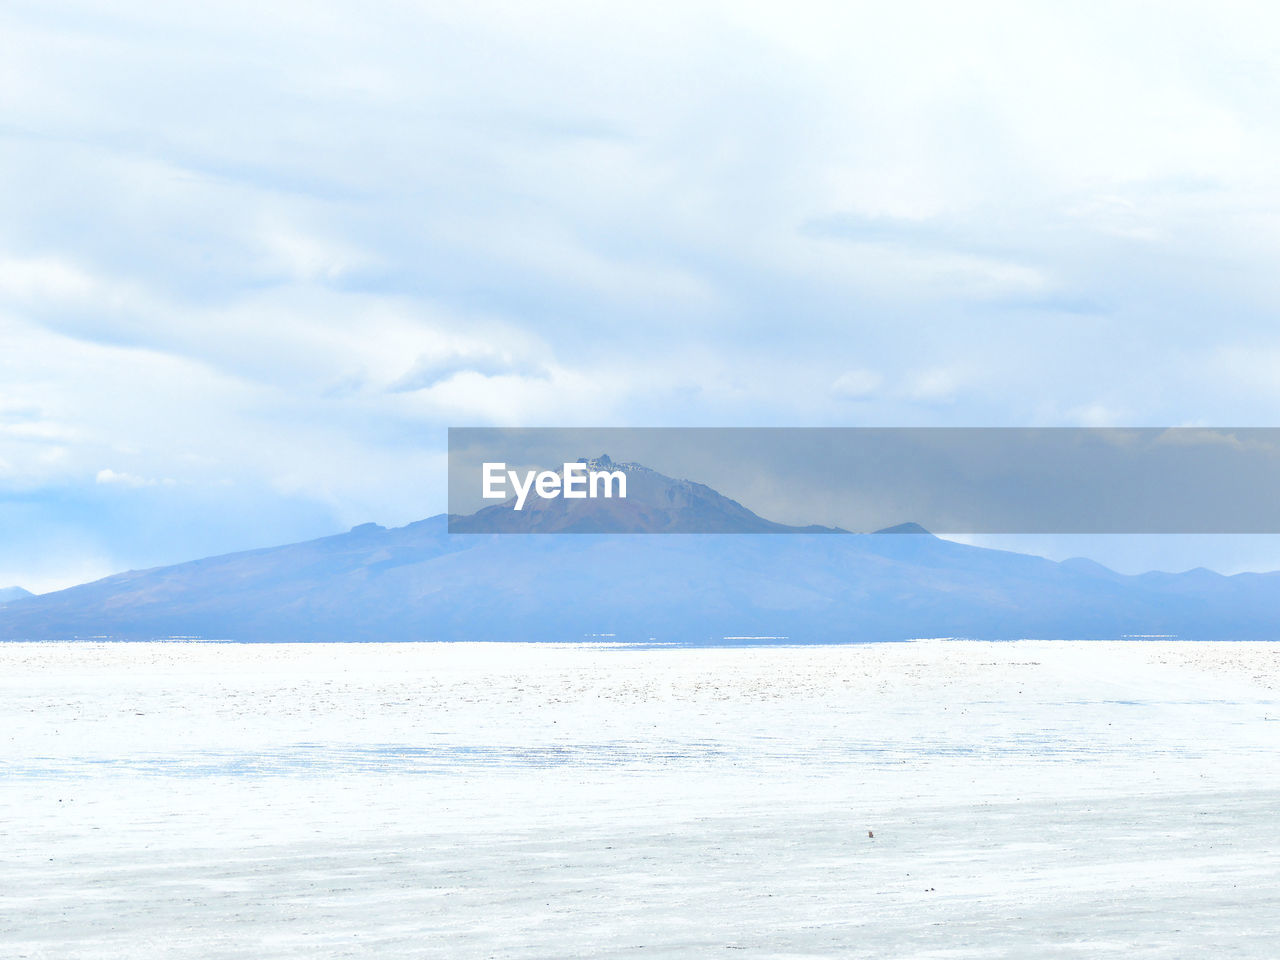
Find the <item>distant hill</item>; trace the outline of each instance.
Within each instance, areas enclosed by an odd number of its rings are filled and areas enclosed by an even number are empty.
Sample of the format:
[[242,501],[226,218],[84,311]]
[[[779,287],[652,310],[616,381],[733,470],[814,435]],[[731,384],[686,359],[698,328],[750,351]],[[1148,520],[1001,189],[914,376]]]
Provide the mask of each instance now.
[[[1011,639],[1025,637],[1079,639],[1161,634],[1200,639],[1280,639],[1280,574],[1218,575],[1205,570],[1125,576],[1088,561],[1056,561],[944,541],[907,524],[878,534],[760,533],[648,536],[583,532],[573,536],[514,535],[481,531],[510,528],[511,519],[488,508],[461,520],[476,533],[448,533],[445,515],[389,530],[369,523],[337,536],[119,575],[0,608],[0,639],[60,639],[101,636],[140,639],[186,636],[254,641],[495,640],[570,641],[590,639],[737,644],[747,638],[789,638],[792,642],[880,641],[935,636]],[[677,518],[709,524],[770,524],[707,487],[655,475],[632,520],[678,530]],[[525,522],[579,530],[585,517],[521,512]]]
[[0,588],[0,605],[33,596],[29,591],[17,586],[13,586],[5,588]]

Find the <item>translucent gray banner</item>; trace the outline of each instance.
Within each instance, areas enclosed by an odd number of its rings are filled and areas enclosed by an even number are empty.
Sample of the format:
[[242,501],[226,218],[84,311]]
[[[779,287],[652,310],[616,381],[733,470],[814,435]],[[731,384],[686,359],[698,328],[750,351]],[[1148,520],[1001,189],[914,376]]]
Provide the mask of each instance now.
[[1167,428],[452,428],[449,432],[449,530],[455,533],[831,533],[924,529],[943,534],[1082,533],[1280,533],[1280,428]]

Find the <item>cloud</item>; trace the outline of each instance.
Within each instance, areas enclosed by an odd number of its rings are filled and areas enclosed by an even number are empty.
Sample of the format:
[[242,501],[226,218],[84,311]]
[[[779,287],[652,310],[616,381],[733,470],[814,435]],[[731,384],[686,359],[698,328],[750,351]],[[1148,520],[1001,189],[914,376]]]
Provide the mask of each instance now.
[[545,379],[548,375],[546,368],[538,363],[482,348],[473,353],[421,355],[409,371],[389,388],[392,392],[407,392],[427,389],[461,374],[470,373],[486,378],[509,376],[541,378]]
[[1125,425],[1126,417],[1119,411],[1102,402],[1096,401],[1079,406],[1069,411],[1067,415],[1081,427],[1116,427]]
[[93,281],[77,268],[56,258],[47,257],[43,258],[0,258],[0,297],[27,303],[49,301],[84,300],[96,292]]
[[968,378],[966,374],[959,370],[946,368],[934,368],[921,371],[910,376],[905,386],[905,395],[914,400],[924,402],[941,403],[954,401],[958,392]]
[[[440,457],[449,424],[781,425],[790,423],[1011,424],[1270,422],[1280,416],[1275,376],[1280,125],[1273,108],[1275,11],[1170,7],[1155,21],[1141,8],[838,4],[386,5],[376,16],[346,0],[183,9],[147,0],[124,0],[107,15],[89,4],[8,6],[0,18],[0,498],[89,490],[122,508],[133,497],[262,515],[297,512],[280,535],[358,520],[407,521],[443,508]],[[127,532],[88,508],[75,515],[95,556]],[[193,555],[222,539],[174,528]]]
[[95,482],[102,485],[113,484],[118,484],[131,487],[138,487],[150,485],[154,483],[127,473],[118,473],[110,469],[101,469],[96,475]]
[[844,372],[832,383],[832,391],[836,396],[844,399],[859,400],[865,399],[875,393],[883,383],[883,379],[877,372],[861,369],[855,369]]
[[98,471],[95,477],[95,482],[100,485],[116,485],[133,488],[147,487],[159,485],[172,486],[177,482],[170,478],[157,479],[140,477],[126,472],[117,472],[109,468],[105,468]]

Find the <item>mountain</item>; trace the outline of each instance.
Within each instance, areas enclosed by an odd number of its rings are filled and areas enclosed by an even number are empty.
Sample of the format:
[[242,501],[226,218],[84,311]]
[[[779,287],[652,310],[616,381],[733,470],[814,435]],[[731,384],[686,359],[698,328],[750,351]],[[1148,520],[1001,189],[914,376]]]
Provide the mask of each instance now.
[[[1275,639],[1280,637],[1280,574],[1153,573],[1127,577],[1085,560],[1056,561],[940,540],[913,526],[890,528],[885,534],[761,533],[648,536],[583,532],[573,536],[513,535],[483,531],[510,524],[509,518],[483,510],[466,518],[438,516],[392,530],[368,523],[338,536],[122,574],[0,608],[0,639],[133,638],[191,636],[256,641],[489,640],[574,641],[592,638],[645,642],[735,643],[754,638],[787,638],[794,642],[895,640],[932,635],[1003,639],[1030,637],[1075,639],[1162,635],[1201,639]],[[659,498],[631,518],[667,529],[681,515],[703,524],[770,523],[710,489],[655,475],[649,478]],[[523,522],[581,529],[578,518],[533,512]],[[474,533],[449,533],[449,521],[473,529]]]
[[0,605],[2,605],[18,600],[33,596],[29,591],[17,586],[13,586],[5,588],[0,588]]

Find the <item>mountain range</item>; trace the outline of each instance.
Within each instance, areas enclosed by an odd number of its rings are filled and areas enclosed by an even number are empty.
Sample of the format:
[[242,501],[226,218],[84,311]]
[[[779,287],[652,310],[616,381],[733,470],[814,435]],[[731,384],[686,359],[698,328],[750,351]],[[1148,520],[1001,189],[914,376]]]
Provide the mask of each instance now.
[[[926,637],[1095,639],[1131,636],[1175,636],[1188,639],[1274,639],[1280,636],[1280,573],[1221,575],[1205,570],[1124,576],[1083,558],[1061,562],[942,540],[909,523],[873,535],[775,524],[701,484],[666,477],[637,464],[622,464],[638,493],[636,500],[549,501],[528,513],[497,504],[466,516],[437,516],[394,529],[368,523],[326,538],[117,575],[50,594],[0,600],[0,639],[158,638],[187,637],[249,641],[505,640],[709,643],[882,641]],[[518,530],[556,531],[574,536],[523,534]]]

